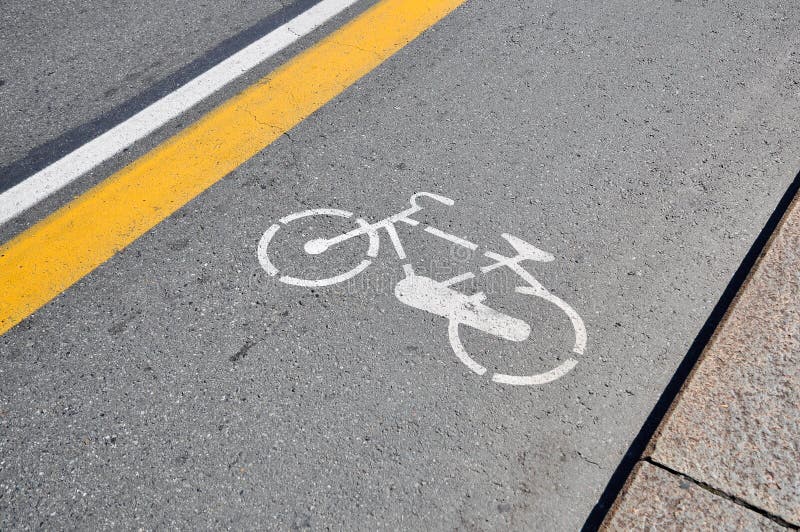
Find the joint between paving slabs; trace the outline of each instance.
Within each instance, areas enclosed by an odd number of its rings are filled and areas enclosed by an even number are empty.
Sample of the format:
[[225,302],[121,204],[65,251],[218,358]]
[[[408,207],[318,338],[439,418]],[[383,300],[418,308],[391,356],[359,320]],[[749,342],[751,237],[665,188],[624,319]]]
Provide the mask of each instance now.
[[659,468],[692,484],[711,493],[716,496],[726,499],[738,505],[769,519],[777,524],[790,530],[799,530],[800,527],[781,518],[740,498],[723,491],[705,482],[698,480],[655,460],[651,457],[646,457],[642,461]]

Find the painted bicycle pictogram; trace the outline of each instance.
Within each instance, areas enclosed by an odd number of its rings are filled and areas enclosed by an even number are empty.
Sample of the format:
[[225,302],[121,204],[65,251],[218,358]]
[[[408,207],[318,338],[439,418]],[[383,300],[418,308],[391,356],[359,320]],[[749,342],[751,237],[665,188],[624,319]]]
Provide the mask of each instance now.
[[[488,370],[472,358],[463,345],[459,335],[459,326],[463,325],[512,342],[522,342],[529,338],[532,330],[527,322],[498,311],[485,304],[486,296],[481,292],[467,295],[451,287],[475,277],[475,272],[467,272],[443,281],[438,281],[426,276],[416,274],[408,259],[395,225],[400,223],[422,228],[425,232],[475,252],[479,247],[472,242],[415,220],[413,216],[425,208],[418,203],[421,198],[429,198],[447,206],[455,205],[452,199],[434,193],[420,192],[411,196],[409,208],[374,223],[369,223],[347,211],[328,208],[311,209],[287,215],[268,228],[260,240],[257,251],[259,262],[267,273],[285,284],[303,287],[322,287],[344,282],[364,272],[378,255],[381,229],[387,233],[399,260],[403,261],[404,278],[394,286],[394,294],[401,303],[448,319],[448,337],[455,355],[471,370],[478,375],[484,375]],[[362,238],[366,244],[365,256],[353,267],[337,275],[319,279],[305,279],[285,274],[274,264],[269,255],[269,246],[278,231],[296,221],[311,217],[333,217],[353,220],[356,226],[351,230],[333,237],[309,239],[304,246],[304,252],[309,255],[320,255],[351,239]],[[515,251],[515,255],[507,256],[491,251],[484,251],[483,256],[492,262],[479,268],[479,273],[484,275],[506,267],[520,278],[523,284],[515,288],[515,292],[540,298],[560,309],[569,319],[574,332],[574,343],[570,352],[579,356],[584,354],[587,336],[582,318],[569,304],[549,291],[521,264],[525,261],[548,262],[555,260],[552,255],[515,236],[503,232],[502,237]],[[531,375],[516,375],[493,373],[491,378],[494,382],[515,385],[536,385],[551,382],[565,375],[575,367],[578,361],[571,356],[550,371]]]

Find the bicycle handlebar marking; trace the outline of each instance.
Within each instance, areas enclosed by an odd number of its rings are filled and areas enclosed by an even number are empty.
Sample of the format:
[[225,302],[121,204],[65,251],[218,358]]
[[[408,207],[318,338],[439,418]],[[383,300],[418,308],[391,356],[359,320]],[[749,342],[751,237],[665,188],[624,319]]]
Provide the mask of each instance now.
[[[520,343],[529,338],[531,331],[528,323],[493,309],[482,302],[487,298],[480,292],[469,296],[449,287],[475,277],[475,273],[467,272],[444,281],[437,281],[428,277],[416,275],[410,262],[402,266],[406,276],[395,285],[394,293],[398,301],[408,306],[440,316],[448,320],[448,336],[452,349],[461,362],[478,375],[484,375],[488,370],[472,358],[464,348],[459,335],[459,326],[464,325],[499,338]],[[337,275],[322,279],[304,279],[283,274],[277,279],[284,284],[306,287],[323,287],[346,281],[365,271],[378,253],[380,241],[379,230],[385,230],[399,259],[405,261],[406,254],[394,224],[402,222],[414,227],[421,223],[410,217],[425,208],[418,203],[419,198],[426,197],[448,206],[455,205],[453,200],[441,195],[420,191],[409,198],[410,207],[375,223],[356,218],[356,228],[332,238],[318,238],[307,241],[302,249],[309,255],[320,255],[338,244],[364,235],[369,240],[365,259],[351,269]],[[482,253],[493,263],[480,268],[480,273],[485,274],[501,268],[508,268],[524,282],[523,286],[516,287],[515,292],[540,298],[550,303],[566,314],[572,326],[575,338],[572,352],[577,355],[584,355],[587,339],[586,329],[580,315],[567,303],[550,292],[527,270],[519,263],[526,261],[549,262],[555,260],[554,256],[513,235],[502,233],[502,237],[517,253],[509,257],[490,251]],[[275,235],[282,227],[300,219],[316,216],[330,216],[347,219],[353,219],[353,213],[337,209],[320,208],[293,213],[282,218],[266,230],[259,242],[257,256],[264,270],[271,276],[277,276],[280,272],[269,257],[268,248]],[[497,383],[521,386],[540,385],[563,377],[577,365],[577,360],[568,358],[553,370],[533,375],[510,375],[499,373],[492,374],[491,380]],[[473,251],[478,249],[477,245],[467,240],[440,230],[427,224],[423,231]]]

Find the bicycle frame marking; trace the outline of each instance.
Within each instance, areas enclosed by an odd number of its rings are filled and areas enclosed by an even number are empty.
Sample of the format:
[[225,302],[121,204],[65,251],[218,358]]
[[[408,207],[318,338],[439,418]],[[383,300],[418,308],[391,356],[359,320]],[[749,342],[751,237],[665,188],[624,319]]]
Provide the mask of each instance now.
[[[405,305],[443,317],[448,320],[448,337],[454,352],[461,362],[478,375],[484,375],[488,370],[472,358],[464,348],[459,336],[459,325],[466,325],[483,332],[510,341],[521,342],[529,338],[531,330],[526,322],[495,310],[483,303],[487,297],[481,292],[469,295],[456,291],[452,286],[476,277],[471,271],[441,282],[415,273],[412,264],[405,262],[402,267],[406,276],[395,285],[395,297]],[[303,250],[310,255],[319,255],[337,244],[359,236],[367,236],[369,243],[366,253],[368,258],[346,272],[325,279],[309,280],[286,275],[279,277],[279,281],[291,285],[307,287],[328,286],[345,281],[363,272],[377,255],[380,243],[379,230],[385,229],[399,259],[404,262],[407,257],[395,225],[400,222],[413,226],[421,225],[412,216],[423,209],[416,200],[425,196],[451,207],[455,203],[450,198],[426,192],[420,192],[410,196],[410,207],[396,214],[371,224],[360,218],[354,219],[358,227],[332,238],[320,238],[307,241]],[[504,267],[514,272],[526,285],[515,287],[515,292],[540,298],[559,308],[569,318],[576,339],[571,352],[583,356],[587,340],[585,327],[579,314],[567,303],[550,292],[520,263],[527,260],[542,262],[554,261],[554,256],[512,235],[503,232],[502,236],[515,250],[517,254],[509,257],[488,250],[482,255],[494,262],[480,268],[480,273],[485,274]],[[321,208],[303,211],[285,216],[266,230],[259,243],[257,254],[262,267],[270,276],[277,276],[279,272],[268,256],[268,246],[281,227],[299,219],[315,216],[330,216],[348,219],[354,218],[352,212],[335,209]],[[494,373],[491,378],[494,382],[512,385],[540,385],[563,377],[577,365],[577,360],[569,358],[550,371],[533,375],[513,375]],[[477,244],[425,224],[423,230],[432,235],[473,251],[478,249]]]
[[430,234],[449,241],[455,244],[466,248],[472,251],[477,250],[478,246],[473,243],[435,228],[431,226],[427,226],[424,230]]

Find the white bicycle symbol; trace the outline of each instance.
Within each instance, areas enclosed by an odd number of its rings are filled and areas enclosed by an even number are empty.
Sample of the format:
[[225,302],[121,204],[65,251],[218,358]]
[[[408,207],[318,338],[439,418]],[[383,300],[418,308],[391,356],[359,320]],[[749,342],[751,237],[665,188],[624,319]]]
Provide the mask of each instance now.
[[[466,295],[450,287],[475,277],[474,273],[468,272],[444,281],[438,281],[415,273],[411,264],[407,262],[403,266],[405,277],[395,285],[394,294],[401,303],[446,318],[449,322],[448,328],[449,340],[456,356],[477,375],[484,375],[487,369],[472,358],[465,350],[459,336],[459,325],[464,325],[510,341],[519,342],[526,340],[531,334],[530,326],[524,321],[497,311],[482,303],[486,298],[482,292]],[[319,238],[306,241],[303,251],[310,255],[319,255],[338,244],[357,237],[366,237],[366,258],[349,270],[336,276],[313,280],[282,275],[277,279],[282,283],[304,287],[319,287],[333,285],[351,279],[365,270],[378,253],[380,241],[379,230],[386,230],[400,261],[406,261],[407,257],[395,226],[399,222],[415,227],[422,225],[427,233],[473,251],[479,249],[476,244],[415,220],[411,217],[423,209],[418,203],[418,198],[427,197],[448,206],[454,205],[453,199],[427,192],[420,192],[411,196],[409,208],[375,223],[369,223],[360,218],[355,218],[356,228],[332,238]],[[526,260],[545,262],[553,261],[554,257],[517,237],[503,233],[502,237],[515,249],[516,255],[509,257],[487,250],[483,255],[494,262],[479,269],[484,274],[500,268],[510,268],[526,285],[516,287],[515,292],[541,298],[559,308],[569,319],[574,331],[573,354],[584,355],[587,337],[583,320],[570,305],[544,288],[520,263]],[[278,276],[280,272],[268,256],[268,248],[274,236],[282,227],[300,219],[316,216],[325,216],[352,219],[354,214],[345,210],[322,208],[294,213],[284,217],[267,229],[260,240],[257,253],[260,264],[269,275]],[[494,382],[515,385],[536,385],[551,382],[563,376],[575,367],[577,360],[570,357],[552,370],[534,375],[513,375],[494,373],[491,378]]]

